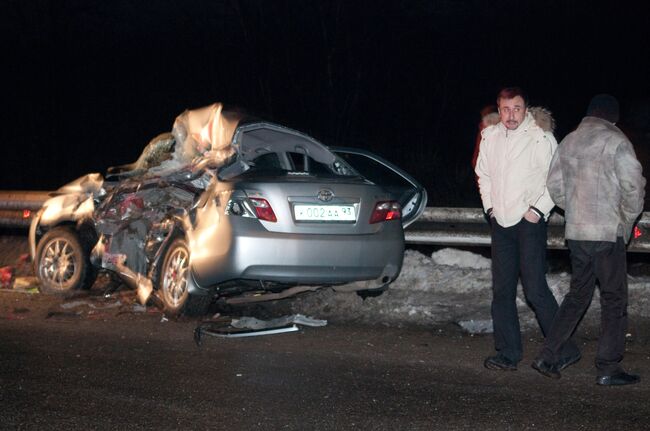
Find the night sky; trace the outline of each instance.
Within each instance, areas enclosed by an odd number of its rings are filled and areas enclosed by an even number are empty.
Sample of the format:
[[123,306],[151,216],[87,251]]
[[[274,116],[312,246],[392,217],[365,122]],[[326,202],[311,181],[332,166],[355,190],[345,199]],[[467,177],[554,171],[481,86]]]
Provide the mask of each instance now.
[[405,168],[429,189],[430,205],[480,205],[469,165],[482,106],[492,104],[501,86],[520,85],[529,93],[532,104],[548,107],[556,116],[558,141],[578,124],[592,95],[606,91],[619,98],[624,113],[620,125],[631,138],[646,168],[650,131],[650,21],[643,2],[541,1],[430,0],[426,1],[192,0],[165,1],[117,0],[0,0],[0,43],[2,47],[2,156],[0,189],[51,190],[87,172],[104,172],[106,167],[132,162],[152,137],[169,130],[180,112],[219,101],[305,132],[328,144],[367,148]]

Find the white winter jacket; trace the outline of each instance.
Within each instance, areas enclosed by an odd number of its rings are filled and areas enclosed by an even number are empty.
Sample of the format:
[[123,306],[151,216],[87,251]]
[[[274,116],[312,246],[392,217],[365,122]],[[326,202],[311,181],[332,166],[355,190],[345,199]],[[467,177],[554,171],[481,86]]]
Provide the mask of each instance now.
[[519,223],[531,206],[547,218],[554,204],[546,187],[546,180],[551,160],[558,144],[551,132],[543,130],[528,111],[520,126],[514,130],[509,130],[502,123],[483,129],[478,160],[475,170],[478,177],[479,187],[484,210],[492,209],[492,214],[500,226],[509,227]]

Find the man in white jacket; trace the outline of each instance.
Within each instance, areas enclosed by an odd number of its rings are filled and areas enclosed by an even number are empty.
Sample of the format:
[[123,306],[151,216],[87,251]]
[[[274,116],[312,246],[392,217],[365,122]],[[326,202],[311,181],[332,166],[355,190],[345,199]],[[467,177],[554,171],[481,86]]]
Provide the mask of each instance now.
[[[546,220],[554,204],[546,187],[546,179],[551,159],[558,144],[551,132],[541,128],[528,110],[526,96],[520,88],[510,87],[500,91],[496,99],[501,122],[483,130],[476,170],[483,207],[491,222],[491,242],[493,289],[492,312],[496,354],[487,358],[484,363],[487,369],[509,371],[516,370],[518,362],[522,360],[522,344],[516,302],[517,283],[520,275],[526,300],[535,313],[537,320],[544,335],[550,330],[558,305],[548,286],[545,275],[546,267]],[[570,340],[563,348],[558,366],[563,368],[580,360],[580,352]]]

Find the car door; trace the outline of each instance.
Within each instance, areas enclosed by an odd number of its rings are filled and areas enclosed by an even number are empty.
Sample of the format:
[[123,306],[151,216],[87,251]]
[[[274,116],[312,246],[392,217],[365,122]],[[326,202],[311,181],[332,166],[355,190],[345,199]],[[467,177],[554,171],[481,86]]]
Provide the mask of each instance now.
[[402,207],[402,223],[404,228],[414,222],[426,208],[427,200],[427,192],[415,179],[398,167],[384,159],[368,151],[349,147],[330,147],[331,151],[350,165],[360,174],[367,179],[380,186],[393,195]]

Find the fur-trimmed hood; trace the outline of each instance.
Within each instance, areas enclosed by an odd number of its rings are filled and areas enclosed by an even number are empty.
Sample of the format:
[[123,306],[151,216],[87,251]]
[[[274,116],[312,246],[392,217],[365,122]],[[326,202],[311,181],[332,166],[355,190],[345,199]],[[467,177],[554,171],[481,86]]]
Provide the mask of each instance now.
[[[528,107],[527,112],[522,123],[522,127],[508,133],[519,133],[531,126],[536,129],[536,128],[545,134],[553,135],[555,128],[555,121],[550,110],[543,107]],[[484,137],[488,134],[497,133],[497,129],[506,130],[505,126],[501,123],[500,118],[498,113],[492,113],[482,119],[484,120],[482,121],[492,123],[481,131],[481,136]]]
[[[538,126],[545,132],[554,133],[556,124],[551,111],[543,107],[529,107],[528,110]],[[482,117],[482,128],[484,128],[495,125],[497,125],[501,122],[498,112],[491,112]]]
[[543,131],[547,132],[554,133],[555,128],[556,124],[551,112],[547,109],[543,107],[529,107],[527,112],[530,112],[536,123]]

